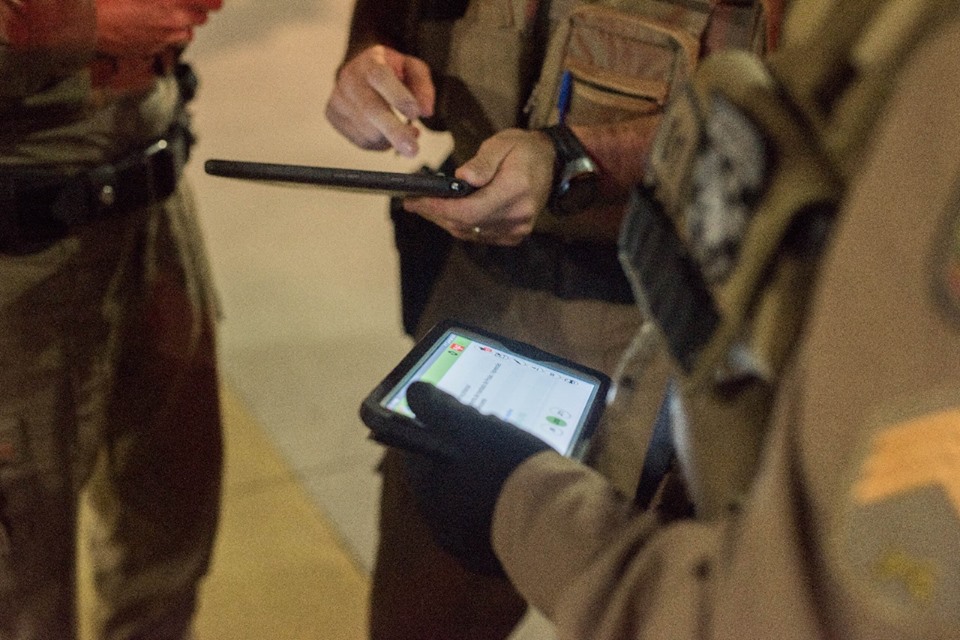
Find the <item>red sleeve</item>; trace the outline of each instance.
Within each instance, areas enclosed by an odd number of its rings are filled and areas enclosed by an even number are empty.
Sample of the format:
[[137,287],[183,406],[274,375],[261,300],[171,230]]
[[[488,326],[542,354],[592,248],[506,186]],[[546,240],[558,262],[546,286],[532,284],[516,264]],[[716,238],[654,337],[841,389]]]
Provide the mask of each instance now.
[[0,0],[0,23],[3,33],[3,39],[12,50],[31,51],[46,49],[52,52],[92,49],[95,39],[95,15],[93,2],[89,0]]

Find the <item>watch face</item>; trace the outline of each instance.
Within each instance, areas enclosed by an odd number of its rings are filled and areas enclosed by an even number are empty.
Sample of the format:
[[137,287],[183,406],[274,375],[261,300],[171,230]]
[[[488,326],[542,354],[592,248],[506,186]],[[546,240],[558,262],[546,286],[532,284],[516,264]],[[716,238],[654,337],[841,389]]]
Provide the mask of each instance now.
[[566,182],[566,187],[557,199],[556,206],[562,213],[571,214],[580,212],[592,205],[596,200],[598,193],[596,174],[579,174]]
[[598,195],[598,177],[595,164],[589,157],[580,157],[568,163],[564,168],[554,205],[555,210],[562,214],[571,214],[580,212],[594,203]]

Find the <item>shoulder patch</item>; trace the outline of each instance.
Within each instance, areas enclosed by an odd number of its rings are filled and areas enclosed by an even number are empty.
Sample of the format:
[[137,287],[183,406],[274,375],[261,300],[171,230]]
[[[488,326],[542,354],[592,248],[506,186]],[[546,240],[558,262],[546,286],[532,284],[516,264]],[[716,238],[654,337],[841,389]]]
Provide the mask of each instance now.
[[925,627],[960,626],[960,398],[955,397],[950,404],[914,411],[868,431],[868,438],[855,462],[855,470],[835,531],[835,560],[839,562],[845,590],[867,609],[882,612],[903,624],[915,624]]
[[947,312],[956,324],[960,325],[960,186],[959,184],[947,210],[943,235],[944,241],[936,256],[934,267],[934,285],[937,296],[943,303]]
[[742,240],[752,217],[769,169],[766,142],[760,131],[747,115],[721,94],[714,94],[711,99],[704,128],[704,139],[691,168],[690,196],[683,210],[692,253],[709,284],[721,284],[730,273],[739,257]]
[[678,228],[684,234],[691,253],[707,282],[713,286],[722,283],[730,273],[738,258],[743,238],[770,171],[768,143],[762,132],[745,111],[722,93],[699,94],[690,86],[677,94],[666,111],[651,149],[645,181],[655,187],[658,199],[670,216],[679,221]]

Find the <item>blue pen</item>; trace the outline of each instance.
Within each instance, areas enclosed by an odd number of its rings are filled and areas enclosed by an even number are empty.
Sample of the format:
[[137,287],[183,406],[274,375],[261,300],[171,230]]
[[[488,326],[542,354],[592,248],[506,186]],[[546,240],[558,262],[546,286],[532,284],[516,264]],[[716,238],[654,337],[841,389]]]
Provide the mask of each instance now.
[[562,75],[560,85],[557,101],[558,117],[558,122],[563,125],[569,108],[572,95],[573,76],[569,70],[565,70]]

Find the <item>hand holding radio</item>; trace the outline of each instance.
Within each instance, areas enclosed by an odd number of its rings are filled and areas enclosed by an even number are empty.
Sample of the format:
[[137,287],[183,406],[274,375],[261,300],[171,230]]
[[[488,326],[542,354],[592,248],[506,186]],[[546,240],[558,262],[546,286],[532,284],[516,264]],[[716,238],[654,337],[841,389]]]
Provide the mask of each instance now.
[[455,204],[434,199],[408,199],[404,204],[405,208],[437,224],[458,239],[497,245],[517,245],[532,232],[536,216],[546,205],[552,189],[555,151],[548,137],[541,132],[509,129],[498,133],[484,141],[476,155],[457,169],[455,176],[477,188],[476,192]]

